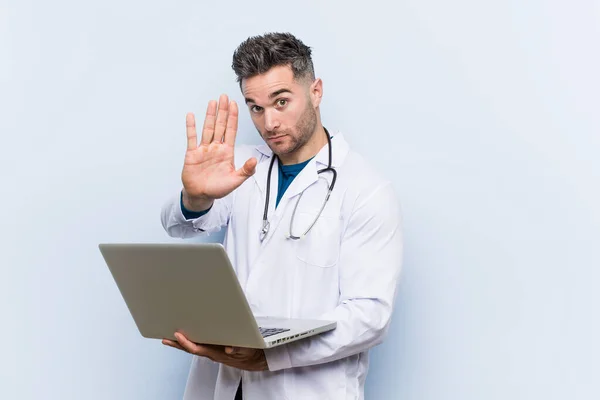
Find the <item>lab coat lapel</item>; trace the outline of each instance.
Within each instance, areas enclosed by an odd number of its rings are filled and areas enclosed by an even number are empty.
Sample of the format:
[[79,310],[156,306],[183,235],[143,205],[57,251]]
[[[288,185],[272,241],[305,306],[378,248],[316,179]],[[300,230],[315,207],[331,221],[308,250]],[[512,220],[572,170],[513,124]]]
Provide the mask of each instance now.
[[[259,188],[264,195],[266,188],[266,184],[269,166],[270,166],[271,158],[273,155],[270,149],[266,145],[262,145],[255,148],[263,155],[257,164],[255,173],[253,176],[253,178]],[[277,170],[277,159],[273,166],[271,181],[271,187],[273,186],[274,180]]]
[[313,159],[307,164],[291,183],[285,192],[281,200],[280,206],[283,206],[285,201],[287,201],[297,195],[298,195],[311,185],[318,180],[317,167],[318,167],[317,162]]

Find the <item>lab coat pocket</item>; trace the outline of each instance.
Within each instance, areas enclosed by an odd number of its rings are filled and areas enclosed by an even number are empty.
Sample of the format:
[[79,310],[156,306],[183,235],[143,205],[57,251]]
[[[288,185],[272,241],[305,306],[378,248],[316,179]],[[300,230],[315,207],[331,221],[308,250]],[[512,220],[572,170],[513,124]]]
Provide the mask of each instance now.
[[[329,268],[336,265],[339,257],[340,245],[341,219],[335,217],[321,215],[307,234],[307,235],[297,240],[297,258],[309,265],[324,268]],[[299,236],[304,233],[317,217],[317,213],[298,212],[295,217],[293,231],[294,235]]]

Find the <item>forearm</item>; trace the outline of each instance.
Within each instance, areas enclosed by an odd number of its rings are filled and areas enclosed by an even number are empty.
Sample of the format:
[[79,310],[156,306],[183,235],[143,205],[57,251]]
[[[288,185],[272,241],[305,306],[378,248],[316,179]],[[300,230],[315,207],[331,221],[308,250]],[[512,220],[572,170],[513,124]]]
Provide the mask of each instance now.
[[301,367],[325,363],[337,360],[363,352],[381,343],[384,339],[389,327],[392,306],[377,299],[356,299],[342,303],[331,312],[321,316],[320,319],[337,321],[337,327],[332,331],[285,345],[266,350],[265,353],[269,367],[272,371],[286,368]]
[[231,211],[231,204],[232,200],[231,196],[216,200],[205,210],[201,212],[194,212],[190,210],[184,210],[184,204],[183,194],[181,191],[164,204],[161,211],[161,222],[164,229],[170,236],[180,238],[190,238],[196,236],[217,232],[223,227],[228,224]]

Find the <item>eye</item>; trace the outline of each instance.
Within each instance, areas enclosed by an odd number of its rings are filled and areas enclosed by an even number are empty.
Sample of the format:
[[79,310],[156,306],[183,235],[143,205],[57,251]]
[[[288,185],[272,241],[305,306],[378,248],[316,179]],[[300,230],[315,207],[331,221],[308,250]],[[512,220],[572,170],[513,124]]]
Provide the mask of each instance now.
[[260,113],[258,112],[262,111],[262,107],[256,105],[252,105],[254,106],[251,106],[250,110],[252,111],[250,112],[256,113]]
[[280,107],[284,107],[287,103],[288,100],[286,99],[281,99],[277,100],[277,105]]

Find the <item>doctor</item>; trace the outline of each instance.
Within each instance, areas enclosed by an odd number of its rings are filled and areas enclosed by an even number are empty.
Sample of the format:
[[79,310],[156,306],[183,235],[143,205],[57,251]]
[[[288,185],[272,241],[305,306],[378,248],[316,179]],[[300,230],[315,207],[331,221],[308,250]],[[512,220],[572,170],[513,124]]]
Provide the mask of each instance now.
[[[248,111],[265,144],[260,146],[234,146],[238,125],[238,105],[223,94],[217,101],[209,102],[201,131],[197,129],[194,114],[186,116],[187,146],[182,174],[183,190],[163,206],[161,218],[164,229],[173,237],[186,238],[213,233],[226,228],[224,244],[255,315],[336,320],[337,328],[330,332],[263,351],[196,344],[176,333],[177,341],[163,340],[164,344],[194,354],[184,398],[226,400],[243,399],[363,399],[368,365],[368,350],[383,341],[390,323],[402,261],[402,240],[399,202],[390,182],[373,169],[359,154],[352,150],[342,134],[329,131],[322,125],[320,111],[323,89],[322,79],[315,79],[310,49],[290,33],[271,33],[246,39],[234,52],[233,65]],[[364,132],[385,152],[385,147],[375,132]],[[356,112],[361,112],[361,99],[356,99]]]

